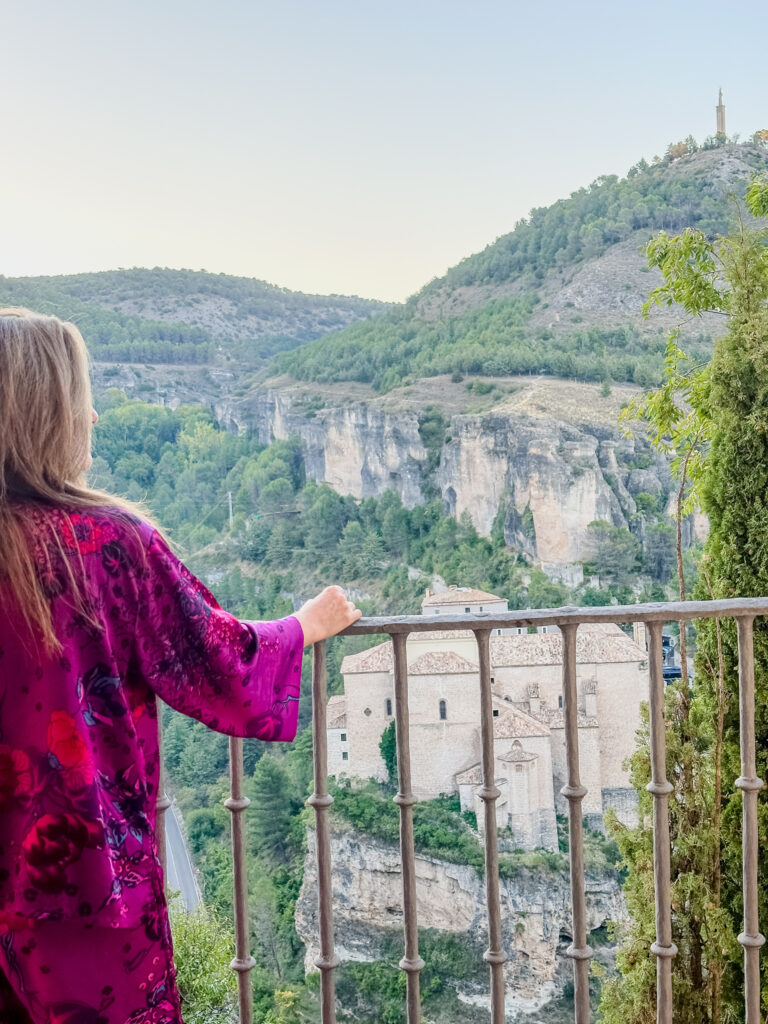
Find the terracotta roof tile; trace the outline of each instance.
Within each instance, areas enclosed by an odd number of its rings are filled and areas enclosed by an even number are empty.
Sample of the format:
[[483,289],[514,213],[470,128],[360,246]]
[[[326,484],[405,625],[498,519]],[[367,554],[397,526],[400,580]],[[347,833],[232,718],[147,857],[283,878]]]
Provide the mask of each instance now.
[[469,661],[453,651],[436,652],[438,651],[426,652],[416,659],[409,667],[409,675],[438,675],[478,673],[478,665]]
[[548,725],[502,699],[494,698],[494,710],[499,709],[499,715],[493,719],[494,737],[501,738],[544,736],[549,736],[550,732]]
[[393,667],[392,642],[388,641],[356,654],[346,656],[342,661],[341,670],[342,674],[351,674],[363,672],[384,672],[391,671]]
[[[496,636],[491,637],[491,661],[494,666],[557,665],[562,664],[562,635],[558,632]],[[577,663],[586,664],[639,662],[648,660],[647,652],[639,646],[616,625],[612,624],[582,625],[577,634]]]
[[460,588],[456,587],[425,597],[422,602],[422,607],[429,607],[451,605],[461,605],[483,603],[496,603],[506,600],[497,596],[472,588]]
[[327,729],[342,729],[346,728],[346,695],[336,695],[328,698],[327,709]]

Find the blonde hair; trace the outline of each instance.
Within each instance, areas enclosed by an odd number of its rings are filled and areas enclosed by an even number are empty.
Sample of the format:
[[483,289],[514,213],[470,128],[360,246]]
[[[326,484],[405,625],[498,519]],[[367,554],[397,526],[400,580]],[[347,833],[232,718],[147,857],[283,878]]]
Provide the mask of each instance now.
[[[68,517],[69,512],[84,508],[109,506],[131,512],[141,511],[116,497],[88,487],[85,476],[90,460],[92,409],[88,354],[78,327],[54,317],[38,314],[23,308],[0,308],[0,585],[0,597],[7,591],[31,634],[49,655],[60,652],[61,644],[54,632],[49,602],[40,575],[40,567],[32,547],[29,518],[31,510],[49,507]],[[59,550],[76,608],[96,625],[85,596],[82,559],[65,551],[52,522],[46,531]]]

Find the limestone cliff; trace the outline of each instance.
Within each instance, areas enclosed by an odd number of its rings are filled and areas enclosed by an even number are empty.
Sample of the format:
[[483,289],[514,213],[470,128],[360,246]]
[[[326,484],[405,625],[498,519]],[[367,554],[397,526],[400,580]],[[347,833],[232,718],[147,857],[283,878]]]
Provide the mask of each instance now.
[[[395,489],[408,507],[425,500],[426,483],[438,488],[447,511],[457,516],[467,512],[480,533],[488,536],[501,509],[506,542],[554,570],[584,559],[587,525],[596,519],[627,527],[636,507],[633,495],[643,490],[655,497],[668,493],[672,481],[663,459],[650,460],[646,470],[633,470],[634,445],[619,435],[615,419],[591,405],[599,391],[595,386],[549,381],[546,406],[529,400],[536,386],[529,381],[516,386],[512,397],[480,412],[456,411],[451,416],[433,480],[429,475],[429,454],[420,437],[419,425],[424,406],[416,402],[368,396],[347,400],[325,394],[322,407],[307,414],[305,396],[294,388],[257,388],[228,415],[256,430],[262,442],[299,435],[305,443],[307,476],[361,499]],[[452,412],[450,396],[437,395],[440,407]],[[626,398],[632,389],[623,388],[617,397]]]
[[[221,425],[230,430],[252,429],[263,443],[298,435],[304,443],[307,476],[360,499],[396,490],[408,507],[423,502],[436,487],[448,512],[457,516],[468,513],[479,532],[488,536],[500,511],[507,542],[557,575],[585,557],[586,526],[595,519],[627,527],[636,510],[635,496],[642,492],[663,503],[671,488],[670,470],[663,459],[644,453],[644,468],[637,468],[635,445],[619,434],[617,423],[620,405],[639,391],[629,386],[614,386],[609,397],[602,394],[599,386],[546,378],[502,378],[490,394],[479,399],[448,377],[432,378],[381,396],[362,384],[302,385],[282,380],[250,387],[229,370],[201,368],[113,366],[97,364],[93,382],[98,393],[114,385],[137,397],[175,407],[181,402],[202,401],[210,405]],[[440,409],[447,425],[439,450],[428,451],[419,432],[425,409],[433,405]],[[693,527],[685,535],[693,540]]]
[[[570,889],[567,874],[525,869],[514,879],[502,879],[500,892],[504,949],[509,957],[506,968],[507,1010],[510,1019],[533,1012],[561,995],[573,972],[564,952],[571,939]],[[332,836],[332,883],[336,948],[342,961],[376,961],[382,954],[383,938],[402,930],[400,850],[352,831],[333,831]],[[485,881],[474,869],[419,855],[416,859],[416,892],[419,927],[461,933],[479,945],[487,944]],[[295,913],[296,930],[307,948],[305,970],[314,972],[318,949],[317,877],[314,831],[310,830],[303,883]],[[621,920],[627,915],[616,876],[587,877],[587,912],[590,931],[610,920]],[[456,993],[464,1002],[488,1007],[487,985]]]

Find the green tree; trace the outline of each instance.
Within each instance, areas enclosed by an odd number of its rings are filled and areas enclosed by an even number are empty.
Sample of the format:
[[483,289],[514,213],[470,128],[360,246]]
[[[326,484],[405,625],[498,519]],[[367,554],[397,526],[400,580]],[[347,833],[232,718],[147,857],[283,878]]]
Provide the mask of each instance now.
[[589,569],[610,581],[619,584],[626,583],[636,570],[640,553],[640,545],[636,538],[626,529],[601,520],[595,520],[588,525],[587,538],[587,547],[589,554]]
[[202,906],[192,913],[187,913],[176,900],[171,903],[170,913],[178,987],[186,1024],[208,1024],[217,1020],[227,1021],[236,1010],[237,992],[236,979],[229,965],[232,957],[231,924],[218,919],[211,911]]
[[[740,217],[740,229],[733,237],[712,239],[691,230],[674,239],[661,234],[649,247],[649,261],[663,272],[664,284],[651,295],[654,302],[680,305],[690,316],[713,310],[727,316],[727,328],[708,369],[687,366],[674,333],[669,344],[664,386],[637,405],[637,411],[650,424],[652,443],[671,452],[679,486],[677,498],[679,583],[683,599],[686,583],[678,528],[685,510],[701,500],[711,526],[695,594],[702,598],[765,595],[768,591],[768,515],[764,496],[768,491],[768,444],[763,426],[768,405],[768,263],[764,232],[747,229]],[[673,939],[679,950],[675,963],[675,1020],[716,1023],[743,1018],[741,955],[735,936],[741,925],[741,800],[733,785],[739,770],[737,650],[734,624],[707,619],[698,625],[695,684],[692,694],[685,682],[667,692],[668,777],[676,782],[675,799],[670,802],[671,865],[673,882]],[[645,743],[633,758],[633,780],[640,796],[641,820],[638,830],[615,827],[627,874],[627,898],[634,920],[618,960],[621,975],[604,986],[601,1007],[606,1024],[645,1024],[654,1001],[655,974],[642,950],[648,948],[655,932],[648,910],[652,905],[652,860],[644,784],[650,776]],[[768,632],[761,622],[756,627],[757,741],[759,775],[768,771]],[[746,198],[753,216],[768,216],[768,183],[755,181]],[[768,879],[764,865],[760,875],[760,913],[768,911]],[[760,832],[765,835],[768,813],[764,804],[760,808]]]
[[302,798],[293,791],[285,766],[274,756],[268,753],[259,760],[248,783],[248,794],[252,800],[251,812],[248,818],[248,830],[249,844],[254,853],[267,863],[275,866],[288,863],[291,850],[291,818],[302,806]]
[[397,785],[397,754],[395,724],[394,720],[387,725],[382,734],[379,745],[379,749],[386,768],[389,782],[394,789]]

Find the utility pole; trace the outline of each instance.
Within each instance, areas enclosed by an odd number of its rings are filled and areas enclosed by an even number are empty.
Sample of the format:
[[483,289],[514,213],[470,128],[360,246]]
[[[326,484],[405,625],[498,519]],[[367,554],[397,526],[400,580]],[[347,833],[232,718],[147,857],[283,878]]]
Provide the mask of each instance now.
[[228,502],[229,520],[229,524],[230,530],[233,526],[233,510],[232,491],[227,491]]

